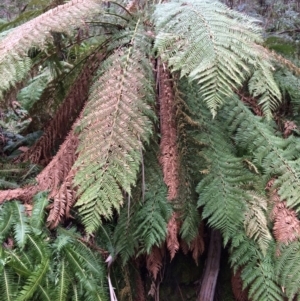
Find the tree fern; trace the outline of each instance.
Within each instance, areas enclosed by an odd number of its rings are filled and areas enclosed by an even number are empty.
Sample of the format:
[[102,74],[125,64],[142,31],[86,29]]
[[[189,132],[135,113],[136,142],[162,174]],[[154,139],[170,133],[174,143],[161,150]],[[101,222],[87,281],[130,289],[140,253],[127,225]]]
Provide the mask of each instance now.
[[207,161],[208,173],[198,185],[197,191],[200,195],[198,206],[203,206],[202,218],[207,218],[210,225],[221,230],[223,237],[226,243],[235,234],[242,225],[243,217],[246,207],[246,201],[249,195],[243,186],[245,182],[255,181],[255,176],[245,169],[242,163],[242,159],[237,157],[235,150],[222,130],[222,125],[216,120],[211,122],[210,115],[201,104],[201,97],[197,92],[195,85],[191,85],[186,88],[187,92],[184,98],[189,107],[193,108],[193,112],[198,112],[192,116],[198,124],[199,130],[201,130],[201,134],[197,134],[196,138],[203,143],[203,149],[200,155]]
[[[34,17],[29,13],[0,29],[0,95],[8,103],[17,99],[25,105],[34,121],[27,131],[44,128],[44,135],[15,161],[47,165],[37,177],[37,184],[24,185],[23,179],[33,174],[25,168],[0,171],[13,189],[0,191],[1,210],[0,215],[0,272],[3,300],[108,300],[108,291],[114,300],[114,288],[121,299],[145,300],[144,288],[148,289],[145,268],[153,279],[149,293],[158,297],[160,284],[167,285],[167,277],[184,255],[193,257],[197,263],[204,248],[207,226],[220,230],[234,270],[239,272],[252,301],[278,301],[299,298],[298,255],[298,213],[300,206],[299,139],[291,133],[282,135],[276,123],[269,120],[275,113],[277,122],[286,111],[297,113],[296,75],[277,73],[275,83],[270,58],[277,58],[258,44],[262,42],[262,31],[253,19],[228,9],[217,1],[133,1],[126,5],[128,1],[74,0]],[[282,245],[271,236],[278,240],[278,225],[288,223],[290,216],[297,227],[297,232]],[[275,201],[277,210],[282,205],[286,210],[272,220],[269,212]],[[0,140],[5,146],[4,152],[9,153],[12,148],[6,146],[9,134],[0,130]],[[51,2],[42,0],[41,8],[46,10],[60,4],[62,0]],[[289,108],[281,107],[277,113],[281,91]],[[251,104],[253,111],[265,117],[257,117],[243,102]],[[58,70],[60,65],[68,67],[65,74]],[[49,73],[54,68],[57,73],[53,79]],[[106,258],[108,265],[107,270],[102,260]],[[1,114],[1,125],[6,123]]]
[[[78,187],[79,199],[76,204],[82,217],[88,233],[95,231],[100,224],[102,216],[107,219],[112,217],[113,209],[119,210],[123,200],[121,188],[129,194],[134,183],[141,159],[142,141],[147,141],[151,133],[151,121],[148,116],[152,114],[149,104],[154,100],[150,61],[142,55],[139,49],[145,43],[139,39],[139,26],[137,23],[135,30],[131,33],[131,37],[133,46],[118,51],[110,58],[99,72],[97,79],[91,89],[89,100],[84,111],[84,116],[78,125],[79,137],[81,144],[78,158],[75,164],[77,170],[74,182]],[[96,160],[97,164],[91,168],[90,163]],[[137,45],[138,41],[142,44]],[[87,179],[87,170],[89,175]]]
[[[232,90],[241,87],[243,82],[252,74],[254,67],[257,71],[254,77],[257,81],[251,80],[251,91],[258,96],[262,94],[261,102],[266,116],[271,117],[271,109],[275,108],[280,101],[280,93],[270,71],[271,67],[261,49],[255,43],[261,41],[260,30],[255,24],[255,20],[238,14],[216,1],[212,4],[208,1],[195,1],[191,2],[181,1],[175,1],[157,6],[154,16],[155,23],[158,31],[155,43],[155,48],[162,57],[174,70],[179,70],[182,76],[186,75],[192,80],[197,80],[203,99],[214,115],[226,97],[232,95]],[[265,83],[263,92],[259,80],[263,80]]]

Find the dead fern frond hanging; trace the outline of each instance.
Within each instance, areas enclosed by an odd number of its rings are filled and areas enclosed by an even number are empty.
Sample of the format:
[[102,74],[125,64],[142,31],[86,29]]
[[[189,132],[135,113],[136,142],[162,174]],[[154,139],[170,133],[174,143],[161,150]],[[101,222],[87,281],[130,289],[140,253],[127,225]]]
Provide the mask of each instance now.
[[177,212],[173,213],[168,223],[167,230],[167,237],[166,239],[167,247],[170,253],[171,260],[173,259],[175,255],[178,250],[180,245],[178,239],[178,238],[180,227],[178,218],[178,214],[176,213]]
[[164,181],[168,187],[168,200],[174,200],[177,196],[178,192],[179,182],[178,170],[179,168],[177,144],[177,133],[175,115],[175,98],[172,86],[170,73],[166,70],[164,65],[159,62],[158,69],[158,81],[159,87],[158,92],[159,97],[160,113],[161,140],[160,145],[160,162],[163,169]]
[[286,202],[277,202],[274,206],[272,213],[274,222],[273,231],[276,241],[287,244],[291,242],[296,241],[300,236],[300,222],[295,211],[286,207]]
[[65,218],[67,219],[71,217],[70,211],[74,204],[76,200],[76,192],[72,185],[73,180],[75,175],[75,171],[71,170],[64,181],[59,190],[55,195],[53,202],[49,207],[50,211],[47,220],[48,225],[50,229],[56,228],[61,221]]
[[146,261],[147,270],[148,270],[154,280],[156,280],[159,272],[162,269],[163,265],[163,260],[165,255],[164,246],[160,247],[154,246],[151,251],[151,253],[147,256]]
[[84,104],[87,99],[89,87],[95,68],[97,67],[101,60],[99,60],[95,66],[93,56],[85,65],[85,66],[73,84],[65,100],[56,113],[54,117],[50,122],[41,138],[37,141],[35,145],[17,159],[19,161],[31,161],[32,163],[39,164],[43,163],[46,164],[51,160],[55,145],[58,139],[64,139],[71,127],[73,123],[78,116]]
[[276,180],[272,178],[268,183],[266,189],[269,192],[270,198],[274,205],[271,214],[270,219],[274,222],[273,229],[273,233],[275,238],[277,242],[287,244],[291,242],[295,241],[300,238],[300,222],[295,211],[291,209],[287,208],[287,205],[285,201],[282,201],[278,193],[278,189],[271,188]]
[[243,288],[243,284],[241,276],[241,269],[235,272],[237,273],[232,274],[231,281],[232,291],[234,296],[237,301],[249,301],[248,296],[248,290],[244,289]]

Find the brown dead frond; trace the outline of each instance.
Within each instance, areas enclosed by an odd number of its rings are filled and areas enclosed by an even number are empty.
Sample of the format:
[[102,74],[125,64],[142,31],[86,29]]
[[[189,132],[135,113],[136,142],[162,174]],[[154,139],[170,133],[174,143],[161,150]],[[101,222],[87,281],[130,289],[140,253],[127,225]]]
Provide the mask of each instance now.
[[175,199],[177,196],[179,184],[178,170],[179,162],[178,164],[177,136],[177,132],[175,116],[175,100],[170,74],[165,68],[163,64],[159,64],[158,69],[159,98],[160,110],[161,141],[160,144],[160,162],[163,169],[164,181],[168,187],[168,199],[171,200]]
[[166,237],[167,249],[169,250],[171,258],[171,260],[173,259],[175,255],[178,250],[180,245],[179,246],[178,236],[180,227],[178,219],[178,215],[177,213],[173,213],[168,223],[167,230],[167,239]]
[[289,120],[285,121],[283,127],[284,127],[284,131],[283,134],[284,138],[286,138],[290,136],[292,134],[293,130],[297,129],[297,125],[292,121],[287,121]]
[[158,274],[163,266],[163,262],[165,250],[163,247],[161,248],[154,246],[151,251],[151,253],[147,256],[146,261],[147,270],[148,270],[154,280],[156,280],[158,275]]
[[75,161],[77,156],[76,151],[78,144],[78,137],[71,131],[60,148],[58,152],[52,160],[43,170],[37,177],[37,181],[39,184],[42,190],[50,190],[50,197],[54,197],[57,193],[60,187],[65,180]]
[[72,181],[76,172],[71,169],[76,158],[76,151],[78,144],[78,138],[72,130],[61,146],[59,151],[53,159],[43,171],[36,177],[37,185],[11,190],[0,191],[0,203],[9,200],[17,199],[29,204],[35,194],[40,191],[49,191],[49,198],[53,198],[54,200],[50,206],[50,214],[47,220],[50,228],[55,228],[64,217],[69,218],[70,216],[70,210],[75,201],[75,192],[72,186]]
[[52,154],[58,142],[64,139],[81,110],[87,98],[90,84],[94,71],[99,62],[95,63],[93,61],[94,57],[92,57],[86,64],[85,68],[80,73],[70,89],[68,94],[65,100],[57,111],[54,117],[49,123],[40,139],[36,142],[34,146],[25,153],[16,158],[18,162],[30,161],[35,164],[48,164],[52,158]]
[[255,114],[255,115],[259,116],[263,116],[263,111],[261,107],[258,103],[258,100],[250,95],[246,95],[243,91],[239,90],[241,91],[236,91],[237,94],[240,98],[242,102],[243,102],[251,108]]
[[38,185],[33,185],[35,186],[29,186],[21,188],[11,189],[0,191],[0,204],[4,203],[6,201],[17,199],[25,203],[30,203],[33,197],[36,193],[40,191]]
[[278,193],[278,189],[272,189],[275,179],[271,179],[268,183],[266,188],[269,192],[270,198],[274,205],[273,209],[271,213],[271,219],[274,223],[273,228],[273,233],[275,238],[277,242],[279,242],[287,244],[296,240],[300,237],[300,222],[295,211],[291,209],[287,208],[285,201],[280,199],[280,197]]
[[247,290],[243,290],[243,285],[241,277],[241,269],[239,269],[236,273],[232,275],[231,279],[232,291],[234,296],[237,301],[250,301],[248,298],[248,292]]
[[198,260],[200,255],[204,252],[205,248],[204,237],[204,225],[205,224],[201,223],[199,229],[198,235],[191,241],[190,245],[189,245],[183,240],[180,241],[180,247],[184,254],[187,255],[187,254],[190,250],[192,252],[192,256],[195,261],[196,265],[198,265]]
[[75,175],[75,171],[71,170],[58,191],[54,197],[53,203],[49,207],[50,211],[47,220],[48,225],[50,229],[56,228],[63,218],[67,219],[72,217],[70,211],[76,200],[76,192],[72,185],[72,182]]
[[286,207],[286,202],[279,202],[274,205],[272,213],[273,219],[274,220],[273,233],[277,242],[287,243],[297,240],[300,236],[300,222],[297,217],[297,215],[295,211]]

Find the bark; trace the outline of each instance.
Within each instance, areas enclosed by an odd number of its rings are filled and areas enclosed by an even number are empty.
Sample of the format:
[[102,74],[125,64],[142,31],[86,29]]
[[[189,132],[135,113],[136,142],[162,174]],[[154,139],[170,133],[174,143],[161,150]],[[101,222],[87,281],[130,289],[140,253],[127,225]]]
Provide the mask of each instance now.
[[216,285],[219,272],[221,252],[222,246],[222,241],[220,232],[217,230],[212,230],[211,232],[209,245],[208,254],[205,265],[203,277],[201,285],[200,292],[198,296],[197,301],[213,301],[214,299]]

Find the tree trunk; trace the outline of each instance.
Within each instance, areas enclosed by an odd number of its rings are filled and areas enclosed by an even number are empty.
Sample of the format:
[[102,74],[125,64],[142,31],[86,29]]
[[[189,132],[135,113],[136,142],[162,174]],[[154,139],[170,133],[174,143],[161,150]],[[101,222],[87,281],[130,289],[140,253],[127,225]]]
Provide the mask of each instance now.
[[201,285],[200,292],[198,296],[197,301],[214,301],[215,290],[219,271],[221,252],[222,244],[221,233],[217,230],[212,230],[210,236],[210,240],[209,245],[208,254],[205,265],[204,272]]

